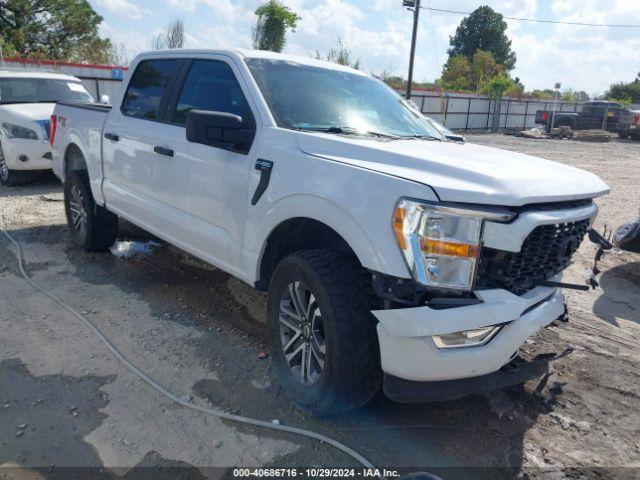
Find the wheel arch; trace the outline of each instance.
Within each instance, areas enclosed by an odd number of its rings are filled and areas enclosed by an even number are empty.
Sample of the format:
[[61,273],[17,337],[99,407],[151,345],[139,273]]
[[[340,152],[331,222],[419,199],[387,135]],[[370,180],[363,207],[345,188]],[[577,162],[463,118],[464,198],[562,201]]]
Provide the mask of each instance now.
[[298,216],[282,221],[273,228],[264,243],[262,252],[258,264],[258,272],[256,284],[256,288],[263,291],[267,289],[271,277],[277,265],[283,258],[292,253],[304,250],[315,249],[322,249],[341,252],[353,257],[360,263],[358,256],[347,240],[333,227],[313,218],[302,216]]
[[[346,210],[340,203],[318,195],[298,194],[285,196],[265,207],[251,212],[247,221],[247,228],[244,233],[244,247],[247,252],[256,252],[255,256],[248,256],[247,270],[250,283],[254,283],[259,290],[267,287],[270,271],[269,265],[273,266],[273,244],[275,239],[300,231],[301,241],[285,243],[291,247],[285,254],[298,250],[325,248],[352,253],[359,263],[366,269],[408,279],[410,274],[393,234],[391,222],[396,196],[392,191],[387,197],[381,200],[381,207],[371,210],[365,201]],[[299,225],[309,226],[309,230],[287,229]]]
[[71,171],[86,171],[89,176],[92,195],[97,205],[104,206],[104,200],[101,189],[102,175],[102,170],[99,161],[91,157],[86,149],[81,139],[74,135],[70,135],[70,139],[65,149],[62,158],[61,179],[63,183],[66,181],[67,173]]
[[69,171],[77,171],[88,170],[86,158],[80,146],[79,147],[77,143],[73,142],[67,146],[63,159],[63,170],[65,177]]

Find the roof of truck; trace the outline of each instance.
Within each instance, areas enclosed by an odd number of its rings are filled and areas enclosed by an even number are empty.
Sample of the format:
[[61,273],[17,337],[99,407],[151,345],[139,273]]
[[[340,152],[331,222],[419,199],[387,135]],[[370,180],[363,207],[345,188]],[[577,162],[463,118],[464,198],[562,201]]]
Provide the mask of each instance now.
[[74,76],[52,72],[47,72],[24,70],[15,71],[7,70],[0,70],[0,78],[26,78],[37,79],[35,78],[58,80],[80,82],[80,80]]
[[145,52],[138,55],[145,58],[156,56],[168,57],[171,56],[182,56],[212,54],[233,56],[245,58],[253,58],[277,60],[286,61],[303,65],[314,66],[336,70],[348,71],[352,73],[359,73],[366,76],[367,74],[358,70],[332,62],[330,62],[309,57],[292,55],[260,50],[242,49],[175,49],[171,50],[162,50]]

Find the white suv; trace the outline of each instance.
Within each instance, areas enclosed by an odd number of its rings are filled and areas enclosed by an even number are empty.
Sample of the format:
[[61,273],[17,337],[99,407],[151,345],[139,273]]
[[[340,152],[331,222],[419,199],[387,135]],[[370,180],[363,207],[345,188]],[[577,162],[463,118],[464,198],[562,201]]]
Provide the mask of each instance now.
[[49,142],[50,117],[57,101],[91,102],[95,101],[78,78],[62,74],[24,71],[17,72],[7,71],[0,71],[0,182],[5,185],[13,185],[25,179],[25,172],[51,169],[51,149]]
[[358,406],[370,400],[383,383],[387,396],[400,401],[452,398],[468,392],[505,386],[545,372],[546,363],[519,363],[519,368],[501,368],[513,360],[522,342],[565,312],[561,275],[597,213],[592,199],[609,191],[597,176],[568,166],[516,153],[450,140],[385,84],[362,72],[324,62],[257,51],[223,50],[183,50],[146,53],[134,59],[125,87],[113,108],[58,103],[53,116],[54,171],[65,182],[65,204],[73,239],[87,251],[105,249],[114,242],[119,216],[268,293],[268,322],[272,354],[277,373],[296,404],[315,413],[324,414]]

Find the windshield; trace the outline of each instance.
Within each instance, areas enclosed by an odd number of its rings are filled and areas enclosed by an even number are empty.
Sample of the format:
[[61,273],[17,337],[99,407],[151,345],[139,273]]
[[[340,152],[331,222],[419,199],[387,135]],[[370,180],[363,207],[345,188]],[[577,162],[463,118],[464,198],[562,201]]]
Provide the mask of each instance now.
[[82,83],[75,81],[57,80],[42,78],[0,78],[0,104],[15,103],[39,103],[64,101],[73,102],[92,102],[94,101],[91,95],[85,88]]
[[365,75],[300,64],[291,61],[253,58],[246,61],[278,125],[282,128],[325,131],[329,133],[367,133],[381,137],[406,137],[443,139],[442,135],[422,117],[420,113],[413,110],[390,88],[381,81]]

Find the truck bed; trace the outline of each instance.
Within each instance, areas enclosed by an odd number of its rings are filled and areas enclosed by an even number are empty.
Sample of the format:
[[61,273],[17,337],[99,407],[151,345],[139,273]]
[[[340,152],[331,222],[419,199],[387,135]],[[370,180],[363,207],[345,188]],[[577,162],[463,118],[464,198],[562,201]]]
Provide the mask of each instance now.
[[[65,158],[70,148],[76,148],[80,151],[88,169],[93,178],[99,178],[102,170],[101,165],[102,129],[107,119],[108,113],[112,110],[112,106],[95,103],[71,102],[58,102],[55,107],[52,117],[52,163],[53,171],[60,180],[64,183],[66,174]],[[97,187],[94,196],[100,199]]]

